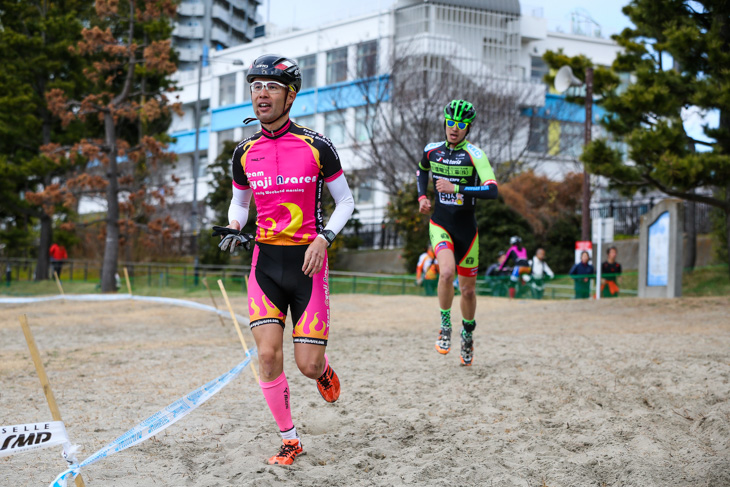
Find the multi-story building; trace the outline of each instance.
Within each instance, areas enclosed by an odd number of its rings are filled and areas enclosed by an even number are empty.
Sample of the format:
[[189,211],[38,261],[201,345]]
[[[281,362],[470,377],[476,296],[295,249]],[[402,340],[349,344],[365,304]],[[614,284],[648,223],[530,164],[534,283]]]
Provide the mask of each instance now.
[[173,34],[173,47],[177,50],[180,60],[179,69],[183,71],[197,68],[200,57],[205,52],[219,50],[249,42],[254,38],[255,28],[258,23],[256,12],[260,0],[182,0],[178,7],[178,17],[175,22]]
[[[562,49],[568,55],[584,54],[600,65],[611,65],[619,47],[610,40],[547,31],[547,19],[522,13],[518,0],[399,0],[392,8],[310,29],[260,37],[244,45],[234,46],[212,54],[210,65],[204,68],[201,79],[200,164],[197,181],[199,200],[208,192],[206,164],[218,157],[226,140],[238,141],[257,130],[259,126],[244,126],[241,121],[253,115],[249,88],[245,79],[246,69],[257,56],[267,53],[279,53],[297,60],[302,71],[303,85],[290,112],[292,119],[327,135],[338,149],[347,174],[362,173],[353,188],[359,220],[366,225],[379,225],[384,219],[388,196],[375,174],[367,174],[368,162],[357,149],[367,138],[365,110],[371,94],[362,90],[363,80],[388,80],[393,69],[393,60],[407,51],[423,63],[423,71],[455,70],[471,74],[478,86],[486,80],[506,80],[510,90],[520,91],[519,102],[512,107],[520,126],[504,145],[488,144],[487,151],[493,163],[506,162],[505,147],[521,146],[517,152],[540,172],[555,178],[575,169],[576,154],[580,152],[584,112],[580,107],[567,107],[562,96],[551,92],[542,80],[547,68],[541,57],[548,50]],[[198,72],[190,71],[176,74],[185,116],[175,118],[170,130],[176,141],[172,148],[179,156],[177,175],[183,176],[178,192],[181,201],[191,201],[193,176],[192,165],[195,137],[194,107],[197,97]],[[413,169],[421,147],[414,147]],[[436,140],[443,135],[435,132],[432,137]]]

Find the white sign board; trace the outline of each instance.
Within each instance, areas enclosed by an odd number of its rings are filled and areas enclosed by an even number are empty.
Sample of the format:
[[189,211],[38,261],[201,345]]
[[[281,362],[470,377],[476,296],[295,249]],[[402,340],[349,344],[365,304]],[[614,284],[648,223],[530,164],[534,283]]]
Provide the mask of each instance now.
[[667,286],[669,269],[669,234],[670,216],[669,212],[664,212],[649,226],[647,280],[647,286]]
[[[600,233],[601,242],[614,242],[614,218],[594,218],[592,221],[592,242],[598,242],[599,234]],[[599,230],[599,224],[601,227]]]

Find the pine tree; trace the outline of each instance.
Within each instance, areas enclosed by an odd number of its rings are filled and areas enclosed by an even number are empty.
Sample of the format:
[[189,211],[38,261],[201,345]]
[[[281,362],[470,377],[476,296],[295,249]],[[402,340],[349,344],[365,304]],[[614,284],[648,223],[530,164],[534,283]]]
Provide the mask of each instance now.
[[[607,177],[613,186],[626,192],[656,188],[668,195],[711,205],[723,211],[728,233],[730,220],[730,3],[725,0],[632,0],[623,10],[636,27],[626,29],[613,39],[624,49],[611,66],[615,72],[632,73],[633,81],[625,91],[611,90],[605,92],[603,104],[609,113],[605,125],[614,138],[624,141],[629,149],[626,158],[607,140],[597,140],[587,147],[582,157],[592,173]],[[719,127],[704,127],[704,134],[714,142],[699,140],[687,132],[683,119],[690,110],[719,113]],[[714,194],[708,194],[706,188],[717,188]],[[730,261],[730,244],[726,250]]]
[[46,155],[56,160],[68,159],[74,163],[84,165],[84,169],[68,180],[64,188],[78,195],[103,195],[105,200],[103,220],[104,252],[101,283],[103,293],[114,291],[121,236],[132,234],[130,229],[142,227],[150,245],[164,245],[179,227],[169,216],[153,218],[155,208],[164,204],[173,189],[167,183],[146,180],[151,167],[173,161],[175,156],[165,150],[169,137],[164,133],[169,123],[171,109],[179,110],[179,105],[171,103],[166,93],[174,89],[168,76],[176,70],[170,38],[176,6],[173,0],[96,0],[95,15],[72,51],[91,63],[84,73],[90,84],[90,89],[78,98],[60,87],[47,91],[48,108],[66,124],[80,119],[88,126],[100,128],[100,137],[79,137],[71,147],[52,142],[43,148]]
[[34,235],[31,229],[37,224],[41,227],[37,254],[36,279],[48,279],[49,249],[52,242],[54,217],[57,213],[66,211],[72,201],[68,192],[61,189],[60,181],[64,180],[69,168],[67,163],[55,163],[41,155],[40,147],[53,141],[62,143],[77,134],[81,127],[76,123],[63,130],[46,106],[45,91],[54,88],[62,88],[71,93],[78,93],[84,85],[82,60],[67,49],[81,39],[82,22],[90,13],[89,3],[81,0],[61,0],[56,2],[40,1],[5,1],[0,9],[0,51],[3,57],[3,68],[0,72],[0,198],[3,202],[0,216],[5,222],[5,230],[0,232],[0,239],[6,243],[9,255],[18,255],[32,245]]

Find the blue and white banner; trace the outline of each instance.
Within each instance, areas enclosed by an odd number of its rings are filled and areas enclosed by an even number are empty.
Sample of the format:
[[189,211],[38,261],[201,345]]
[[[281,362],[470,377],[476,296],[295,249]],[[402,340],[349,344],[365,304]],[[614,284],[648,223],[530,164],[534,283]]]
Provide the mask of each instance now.
[[[12,297],[0,296],[0,304],[25,304],[49,301],[63,300],[72,301],[87,301],[96,302],[113,301],[132,300],[136,301],[157,303],[190,308],[213,312],[224,317],[230,317],[230,313],[226,311],[217,309],[211,306],[191,301],[172,298],[148,296],[141,296],[125,294],[97,294],[75,295],[67,294],[65,295],[42,296],[28,297]],[[248,318],[236,314],[236,319],[241,323],[249,323]]]
[[125,449],[138,444],[162,431],[184,417],[206,401],[238,376],[256,354],[257,350],[253,348],[248,352],[245,360],[226,373],[177,400],[165,408],[154,414],[89,457],[79,464],[72,465],[69,469],[59,475],[50,486],[53,487],[66,487],[68,478],[75,477],[80,473],[80,469],[85,467]]
[[49,422],[4,426],[0,426],[0,457],[8,456],[29,451],[57,445],[64,445],[64,449],[71,446],[63,421],[49,421]]

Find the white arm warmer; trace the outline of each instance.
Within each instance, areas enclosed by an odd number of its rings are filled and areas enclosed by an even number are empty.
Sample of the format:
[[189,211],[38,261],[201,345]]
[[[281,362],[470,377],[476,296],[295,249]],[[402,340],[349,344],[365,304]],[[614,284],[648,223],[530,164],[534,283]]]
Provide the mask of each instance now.
[[332,181],[327,183],[327,187],[335,202],[336,206],[325,228],[326,230],[330,230],[337,234],[340,232],[350,218],[354,210],[354,200],[344,174],[342,174]]
[[229,207],[228,214],[229,223],[235,220],[239,222],[241,229],[246,225],[248,218],[251,198],[253,193],[251,189],[239,189],[234,186],[233,189],[233,196]]

